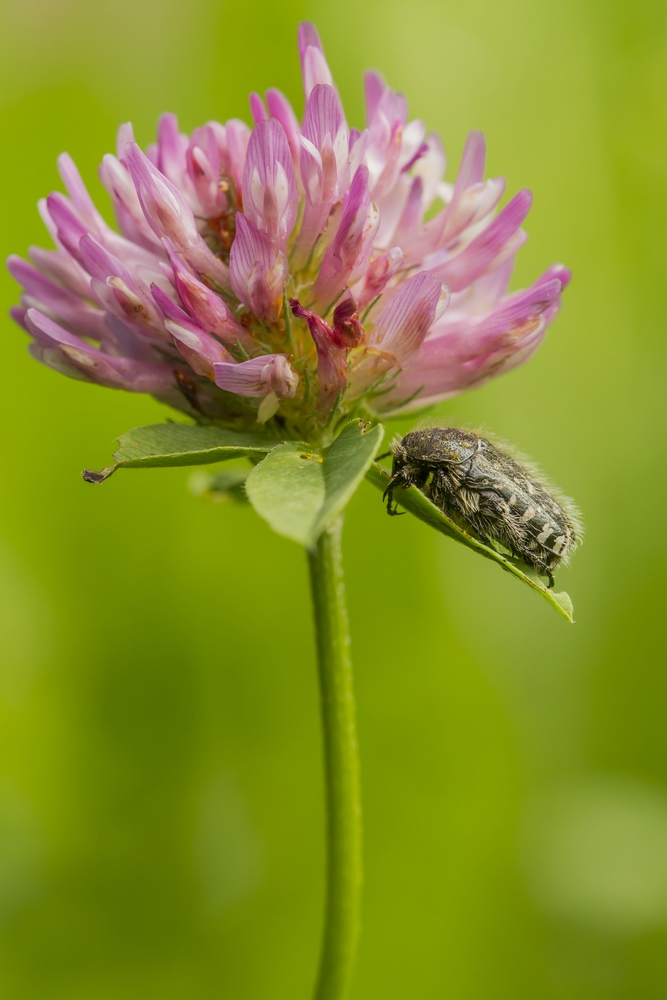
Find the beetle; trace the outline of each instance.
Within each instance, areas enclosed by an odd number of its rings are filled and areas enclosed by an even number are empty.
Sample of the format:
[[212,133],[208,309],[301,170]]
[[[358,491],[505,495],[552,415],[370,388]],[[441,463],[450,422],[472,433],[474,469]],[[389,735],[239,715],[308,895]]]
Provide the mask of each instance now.
[[491,548],[496,542],[538,573],[548,578],[550,588],[554,586],[553,570],[568,559],[580,541],[582,529],[577,509],[573,502],[544,484],[538,472],[527,463],[516,459],[506,451],[475,432],[451,427],[431,427],[412,431],[392,444],[393,461],[391,478],[383,496],[390,516],[399,513],[394,502],[394,489],[416,486],[444,513],[470,534]]

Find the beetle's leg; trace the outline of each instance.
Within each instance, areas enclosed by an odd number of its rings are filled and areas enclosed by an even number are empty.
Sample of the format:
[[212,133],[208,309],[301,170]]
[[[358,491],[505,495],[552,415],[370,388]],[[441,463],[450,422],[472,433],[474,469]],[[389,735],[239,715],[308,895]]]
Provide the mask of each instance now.
[[489,539],[487,535],[482,532],[471,517],[459,511],[459,516],[463,519],[470,530],[469,533],[478,541],[487,547],[493,549],[492,541]]
[[391,478],[383,494],[383,501],[386,500],[387,502],[386,506],[387,512],[390,516],[400,516],[401,513],[406,513],[405,511],[399,512],[395,503],[394,504],[393,491],[395,486],[400,484],[400,481],[406,479],[402,470]]
[[555,584],[552,568],[547,563],[544,559],[540,558],[538,554],[527,549],[522,549],[515,552],[515,556],[532,568],[539,576],[545,576],[549,579],[547,589],[552,589]]
[[[406,488],[412,485],[420,486],[420,480],[408,466],[403,466],[390,480],[383,494],[383,500],[387,498],[387,513],[391,516],[399,516],[407,511],[399,512],[396,505],[393,500],[393,492],[394,488]],[[392,503],[394,506],[392,510]]]
[[433,471],[433,476],[430,487],[432,502],[444,512],[445,505],[457,507],[453,501],[455,494],[452,488],[446,471],[442,469],[437,469]]
[[534,568],[539,575],[548,577],[548,582],[547,589],[552,589],[555,584],[552,568],[545,560],[536,555],[534,555],[531,561]]
[[[393,496],[393,489],[389,486],[382,498],[387,497],[387,512],[389,516],[400,516],[408,512],[405,511],[399,511],[398,506],[394,503]],[[391,508],[393,503],[393,509]]]
[[387,505],[387,513],[391,516],[401,516],[407,513],[406,511],[399,511],[397,505],[394,505],[393,510],[391,506],[391,500]]
[[477,527],[472,519],[465,515],[461,515],[464,519],[471,529],[471,533],[473,537],[487,547],[495,551],[492,540]]

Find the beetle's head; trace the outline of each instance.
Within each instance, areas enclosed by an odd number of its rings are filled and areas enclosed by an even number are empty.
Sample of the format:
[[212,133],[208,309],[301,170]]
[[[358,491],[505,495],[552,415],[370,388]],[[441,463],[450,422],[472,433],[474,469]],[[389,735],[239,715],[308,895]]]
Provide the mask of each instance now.
[[403,439],[397,436],[392,442],[391,447],[391,452],[393,457],[392,468],[392,477],[396,476],[406,464],[408,460],[407,450],[403,443]]

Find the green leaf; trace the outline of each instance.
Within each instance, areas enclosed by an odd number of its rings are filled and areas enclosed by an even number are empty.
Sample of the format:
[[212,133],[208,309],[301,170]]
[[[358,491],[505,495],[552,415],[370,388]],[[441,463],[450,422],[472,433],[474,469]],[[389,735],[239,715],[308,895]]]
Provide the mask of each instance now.
[[309,543],[312,530],[325,499],[325,487],[322,469],[323,456],[304,445],[288,441],[278,446],[252,470],[246,482],[246,493],[255,510],[265,519],[276,532],[304,545]]
[[321,453],[308,446],[292,442],[281,444],[251,471],[246,483],[246,492],[253,506],[275,531],[309,548],[313,546],[321,533],[345,507],[366,473],[381,443],[384,431],[381,425],[370,427],[362,421],[350,421],[328,449]]
[[[472,549],[481,555],[497,563],[506,571],[515,576],[548,601],[569,622],[573,622],[573,606],[569,595],[563,591],[555,593],[546,587],[537,574],[523,564],[508,556],[502,554],[484,544],[463,530],[437,507],[416,487],[410,487],[406,489],[395,489],[394,500],[407,511],[435,529]],[[375,462],[370,467],[366,475],[367,480],[380,490],[385,491],[390,478],[389,473]]]
[[346,424],[344,428],[325,453],[323,468],[326,490],[325,501],[315,529],[314,541],[322,531],[345,507],[365,476],[378,450],[381,446],[384,435],[384,427],[379,424],[372,427],[360,420],[352,420]]
[[182,466],[208,464],[246,455],[260,456],[269,452],[277,445],[275,439],[249,433],[241,433],[209,426],[202,426],[179,423],[166,423],[136,428],[118,437],[119,446],[113,455],[115,464],[98,472],[87,470],[83,472],[83,479],[91,483],[101,483],[120,468],[137,468]]

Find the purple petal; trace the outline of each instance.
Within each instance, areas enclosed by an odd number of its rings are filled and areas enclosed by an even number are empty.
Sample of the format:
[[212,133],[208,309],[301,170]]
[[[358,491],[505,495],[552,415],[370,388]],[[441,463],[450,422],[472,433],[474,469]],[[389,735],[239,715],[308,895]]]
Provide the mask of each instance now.
[[415,163],[412,174],[421,178],[423,185],[423,204],[424,210],[430,207],[438,192],[446,167],[446,159],[440,138],[436,133],[429,133],[424,141],[428,148],[427,152]]
[[256,124],[261,121],[267,120],[269,117],[261,97],[255,92],[251,92],[249,100],[251,112],[253,120]]
[[321,202],[322,186],[322,156],[318,149],[305,136],[300,136],[300,171],[307,204],[319,206]]
[[305,201],[303,219],[292,253],[293,269],[298,270],[306,265],[315,242],[326,227],[331,208],[332,194],[330,189],[328,199],[324,193],[322,156],[315,146],[304,136],[300,136],[300,173],[305,195]]
[[470,187],[452,202],[445,212],[443,232],[439,242],[446,244],[452,243],[467,228],[473,226],[482,220],[493,211],[504,193],[506,184],[504,178],[494,178]]
[[401,246],[405,241],[409,244],[411,236],[421,225],[423,214],[423,180],[418,176],[412,180],[409,193],[393,237]]
[[284,250],[287,238],[295,224],[298,206],[296,180],[289,146],[283,126],[275,119],[258,122],[252,133],[247,152],[242,184],[244,213],[257,228],[266,233],[273,244],[279,249]]
[[161,238],[167,237],[197,271],[224,287],[228,287],[228,271],[224,264],[213,254],[199,234],[192,211],[183,195],[150,161],[135,144],[131,143],[126,148],[126,160],[145,215],[155,234]]
[[389,304],[378,316],[368,342],[380,354],[402,368],[408,367],[415,358],[426,335],[438,316],[447,306],[449,295],[448,289],[429,272],[423,271],[406,281]]
[[364,338],[364,329],[359,318],[358,303],[352,295],[348,293],[336,306],[333,313],[333,331],[336,341],[347,349],[352,349],[358,346]]
[[155,251],[160,247],[159,241],[146,220],[130,174],[126,167],[113,155],[107,154],[103,159],[99,172],[101,182],[112,197],[119,226],[126,237],[146,248]]
[[461,191],[483,180],[486,160],[486,142],[482,131],[471,131],[468,135],[462,156],[461,164],[458,172],[454,191]]
[[47,200],[45,197],[38,200],[37,205],[39,215],[54,243],[58,246],[60,246],[56,226],[52,219],[48,209]]
[[113,231],[96,212],[72,162],[68,157],[62,158],[60,163],[64,178],[76,197],[76,204],[57,192],[53,193],[47,198],[43,210],[46,224],[53,229],[56,240],[62,244],[75,259],[79,259],[79,241],[84,234],[90,232],[101,243],[117,256],[122,256],[126,264],[142,264],[150,267],[155,265],[154,246],[150,252]]
[[227,196],[220,186],[221,171],[220,154],[212,127],[208,126],[193,132],[185,155],[188,180],[198,203],[196,214],[201,217],[216,218],[228,208]]
[[343,204],[343,211],[338,229],[324,256],[318,277],[313,289],[318,307],[327,309],[342,291],[348,281],[354,281],[354,272],[365,263],[379,224],[379,214],[377,208],[371,201],[368,189],[369,173],[364,165],[357,170]]
[[537,349],[558,309],[563,285],[559,279],[550,276],[552,270],[567,278],[568,271],[557,264],[534,283],[531,288],[503,299],[485,315],[473,317],[460,313],[450,321],[449,313],[433,328],[431,336],[423,343],[414,366],[397,380],[395,391],[384,402],[391,409],[420,389],[419,405],[457,394],[468,388],[480,385],[492,377],[520,365]]
[[35,352],[39,359],[61,371],[65,369],[57,364],[57,354],[61,355],[66,365],[74,368],[87,379],[109,387],[154,394],[166,391],[173,385],[174,379],[172,371],[168,366],[148,364],[132,359],[107,355],[98,349],[74,336],[35,309],[29,309],[25,318],[30,332],[43,350]]
[[500,265],[488,271],[462,292],[454,293],[443,323],[465,316],[473,319],[487,312],[494,307],[507,295],[509,283],[514,269],[515,255],[510,255]]
[[[78,380],[93,383],[95,379],[86,375],[83,371],[70,361],[59,347],[54,348],[46,346],[38,341],[31,341],[28,347],[28,352],[33,359],[67,377]],[[105,382],[97,381],[97,384],[107,385]]]
[[413,133],[416,126],[419,131],[416,137],[418,141],[407,157],[403,156],[403,134],[410,128],[407,124],[407,103],[403,95],[397,93],[385,86],[372,117],[369,122],[366,160],[370,173],[370,189],[376,199],[389,193],[399,176],[402,164],[408,160],[423,138],[423,125],[413,123]]
[[571,280],[572,276],[572,272],[565,266],[561,264],[554,264],[537,280],[536,284],[543,284],[548,282],[555,278],[559,280],[563,288],[567,287]]
[[419,146],[418,146],[407,161],[401,167],[401,172],[404,173],[412,169],[413,166],[429,152],[430,146],[425,142],[420,142]]
[[431,268],[434,275],[448,284],[453,291],[458,291],[468,286],[485,272],[511,245],[511,240],[517,233],[530,208],[532,201],[532,193],[524,188],[507,204],[499,214],[462,252],[439,265]]
[[55,281],[82,298],[91,298],[90,278],[75,260],[67,253],[59,250],[51,251],[32,245],[28,250],[30,259],[40,271]]
[[215,363],[215,383],[222,389],[242,396],[261,397],[273,392],[280,399],[295,397],[298,386],[298,376],[291,366],[286,355],[274,354],[257,357],[238,364],[230,363]]
[[539,280],[531,288],[507,297],[492,311],[479,327],[477,333],[477,342],[483,346],[488,341],[495,342],[496,338],[509,330],[514,331],[519,327],[529,323],[559,302],[563,286],[559,280],[555,278],[550,280]]
[[295,171],[298,167],[300,150],[298,135],[300,130],[298,120],[287,98],[277,88],[271,88],[266,93],[266,100],[270,116],[278,120],[284,128],[291,152]]
[[[103,349],[110,354],[116,355],[151,363],[155,363],[155,351],[156,339],[144,328],[136,327],[125,319],[121,319],[114,315],[107,313],[105,320],[107,330]],[[159,336],[161,341],[169,340],[165,331],[160,331],[165,336]],[[164,344],[160,344],[160,351],[162,352]],[[161,353],[159,357],[165,356]]]
[[180,305],[176,302],[158,286],[152,286],[151,291],[156,304],[165,318],[185,326],[189,324],[196,330],[203,329],[192,318],[188,313],[183,310]]
[[191,323],[184,325],[171,319],[165,319],[165,326],[172,336],[176,346],[189,365],[197,374],[202,375],[214,381],[215,375],[214,367],[216,363],[231,361],[231,357],[219,341]]
[[127,268],[124,263],[99,244],[93,237],[88,234],[80,239],[79,248],[81,262],[93,279],[92,286],[100,301],[107,309],[120,318],[146,326],[156,328],[161,326],[147,287],[142,287],[142,283]]
[[238,119],[231,119],[226,123],[225,131],[229,169],[237,189],[241,190],[247,151],[251,135],[251,131],[245,122]]
[[349,170],[348,162],[349,144],[349,133],[337,93],[333,88],[325,85],[317,85],[313,89],[308,100],[304,122],[303,133],[300,137],[301,151],[300,163],[302,184],[306,195],[303,220],[293,251],[293,263],[296,270],[304,266],[316,241],[325,228],[333,205],[340,200],[348,186]]
[[26,332],[30,333],[26,318],[27,308],[20,306],[14,306],[9,309],[9,314],[12,320]]
[[359,295],[359,307],[363,310],[376,298],[381,294],[391,279],[403,265],[404,259],[402,251],[398,246],[389,251],[376,257],[369,265],[364,276],[364,281],[362,289]]
[[158,123],[157,158],[156,168],[178,188],[182,188],[186,166],[185,155],[188,144],[187,136],[179,132],[178,123],[175,115],[167,113],[161,116]]
[[256,344],[248,331],[237,322],[223,299],[215,292],[202,283],[186,266],[166,239],[165,244],[171,262],[176,288],[182,303],[199,326],[218,337],[224,342],[233,345],[239,343],[248,351],[254,352]]
[[280,313],[284,285],[288,274],[287,261],[283,253],[275,250],[271,245],[267,236],[253,225],[242,212],[236,215],[237,230],[230,256],[230,278],[233,291],[249,310],[260,318],[272,322],[277,319]]
[[85,186],[74,162],[67,153],[62,153],[57,160],[58,170],[76,211],[78,215],[91,230],[100,236],[109,228],[97,210]]
[[304,91],[307,100],[313,88],[318,84],[333,85],[333,79],[325,58],[318,32],[311,22],[303,22],[299,25],[298,34],[298,40]]
[[481,385],[489,379],[520,365],[534,352],[543,340],[547,325],[545,317],[537,317],[513,339],[508,334],[499,338],[496,349],[489,348],[485,353],[478,351],[474,337],[466,336],[466,331],[450,330],[451,337],[429,340],[423,345],[418,362],[409,371],[404,373],[397,379],[395,391],[385,401],[389,409],[400,405],[400,400],[408,398],[421,389],[413,405],[423,405],[458,394],[467,389]]
[[186,200],[176,186],[152,164],[135,143],[130,143],[126,148],[125,157],[137,194],[145,215],[155,233],[161,238],[166,236],[179,246],[189,247],[198,244],[199,235],[192,212]]
[[496,178],[483,182],[486,153],[486,145],[483,133],[474,131],[469,134],[464,150],[451,201],[442,214],[443,229],[439,241],[444,245],[452,241],[469,226],[482,219],[494,209],[505,191],[505,182],[503,178]]
[[375,71],[367,71],[364,75],[364,90],[366,109],[366,122],[369,126],[375,115],[386,85],[381,75]]
[[330,135],[333,141],[341,131],[345,134],[345,150],[347,154],[348,140],[347,128],[343,111],[338,95],[332,86],[317,85],[313,89],[308,99],[303,124],[302,133],[320,150],[325,136]]
[[129,285],[134,285],[134,279],[123,262],[113,255],[89,234],[85,234],[80,241],[79,248],[82,264],[91,276],[105,282],[108,277],[120,277]]
[[73,209],[68,199],[56,192],[49,195],[46,200],[46,208],[55,228],[58,242],[80,263],[79,244],[81,239],[88,231]]
[[17,256],[13,255],[8,258],[7,265],[12,277],[24,287],[26,293],[22,298],[26,307],[35,308],[50,315],[54,319],[73,327],[82,335],[99,341],[105,338],[104,313],[85,302],[81,298],[47,278],[31,265]]
[[122,123],[117,130],[116,147],[116,154],[118,159],[124,163],[125,152],[127,145],[135,142],[133,127],[130,123]]
[[325,415],[329,413],[339,393],[344,390],[347,383],[347,357],[344,343],[329,325],[316,313],[301,306],[297,299],[290,299],[290,306],[295,317],[304,319],[307,323],[317,351],[318,364],[319,400],[318,404],[320,412]]

